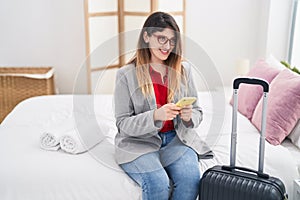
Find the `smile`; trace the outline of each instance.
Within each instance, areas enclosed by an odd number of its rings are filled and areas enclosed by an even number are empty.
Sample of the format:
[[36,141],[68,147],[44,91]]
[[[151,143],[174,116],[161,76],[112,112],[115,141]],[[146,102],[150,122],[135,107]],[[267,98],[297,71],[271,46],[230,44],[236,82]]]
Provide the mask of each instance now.
[[167,50],[160,49],[160,52],[164,55],[168,55],[169,53],[169,51]]

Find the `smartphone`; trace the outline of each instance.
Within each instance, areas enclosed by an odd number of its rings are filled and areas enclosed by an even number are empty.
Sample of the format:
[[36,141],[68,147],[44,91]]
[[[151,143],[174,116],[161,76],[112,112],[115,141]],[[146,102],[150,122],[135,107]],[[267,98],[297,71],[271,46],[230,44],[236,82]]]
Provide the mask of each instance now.
[[176,104],[176,106],[182,107],[184,106],[191,105],[198,99],[195,97],[183,97],[183,98],[179,100]]

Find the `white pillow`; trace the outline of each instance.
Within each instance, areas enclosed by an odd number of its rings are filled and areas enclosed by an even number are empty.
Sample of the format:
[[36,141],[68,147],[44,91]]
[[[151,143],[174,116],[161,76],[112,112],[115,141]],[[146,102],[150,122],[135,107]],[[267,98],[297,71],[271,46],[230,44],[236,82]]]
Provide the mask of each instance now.
[[266,59],[265,62],[271,66],[277,69],[281,70],[285,69],[285,66],[282,64],[281,64],[279,60],[275,58],[271,53]]
[[299,119],[296,125],[288,137],[289,138],[291,139],[292,143],[296,145],[299,149],[300,147],[300,119]]

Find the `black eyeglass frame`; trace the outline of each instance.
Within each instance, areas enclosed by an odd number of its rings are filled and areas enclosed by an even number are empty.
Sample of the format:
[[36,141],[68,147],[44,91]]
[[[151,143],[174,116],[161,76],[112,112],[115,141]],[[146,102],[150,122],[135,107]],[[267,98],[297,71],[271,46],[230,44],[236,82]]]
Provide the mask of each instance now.
[[[169,39],[170,38],[165,37],[167,36],[160,35],[152,34],[155,38],[156,37],[159,44],[164,45],[168,42],[169,42],[170,46],[174,47],[175,46],[176,46],[177,41],[174,37]],[[162,41],[159,39],[162,39],[166,41]]]

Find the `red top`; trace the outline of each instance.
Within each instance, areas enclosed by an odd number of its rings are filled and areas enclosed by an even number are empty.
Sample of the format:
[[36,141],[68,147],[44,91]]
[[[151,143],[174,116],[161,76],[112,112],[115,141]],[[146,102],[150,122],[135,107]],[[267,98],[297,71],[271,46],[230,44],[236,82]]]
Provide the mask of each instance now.
[[[168,68],[166,68],[166,74],[163,78],[163,82],[161,76],[161,74],[160,73],[156,71],[150,66],[149,70],[153,85],[155,95],[156,99],[157,108],[159,108],[167,103],[168,89]],[[172,120],[167,120],[169,121],[165,121],[163,126],[160,132],[166,132],[172,130],[174,130],[174,125]]]

